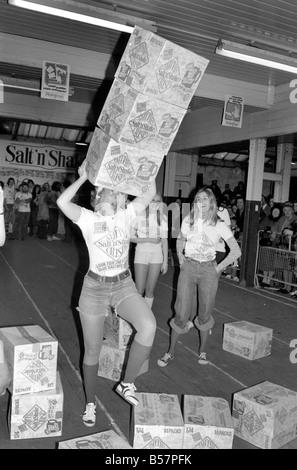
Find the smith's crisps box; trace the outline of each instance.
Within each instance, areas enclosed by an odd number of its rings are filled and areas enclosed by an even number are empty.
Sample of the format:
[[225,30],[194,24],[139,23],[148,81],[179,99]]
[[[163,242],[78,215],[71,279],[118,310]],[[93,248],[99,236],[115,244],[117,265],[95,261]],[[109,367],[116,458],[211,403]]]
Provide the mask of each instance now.
[[224,325],[223,346],[223,350],[245,358],[249,360],[255,360],[270,355],[271,349],[273,329],[245,321],[236,321],[238,322],[229,323]]
[[56,388],[56,379],[58,344],[57,340],[46,332],[45,330],[38,325],[10,327],[0,329],[0,339],[3,341],[5,353],[10,370],[12,374],[12,382],[9,389],[13,395],[33,393],[41,391],[51,390]]
[[149,96],[139,93],[115,78],[98,119],[97,125],[113,139],[119,143],[135,147],[139,150],[147,150],[159,154],[163,156],[167,154],[174,140],[180,125],[187,111],[173,104],[165,103]]
[[41,392],[19,395],[12,395],[10,407],[10,417],[9,421],[10,429],[10,438],[13,440],[43,438],[62,436],[63,402],[63,391],[59,373],[57,372],[56,389]]
[[132,449],[132,448],[125,439],[121,437],[113,430],[109,430],[98,433],[68,440],[59,442],[58,445],[58,449],[98,449],[96,450],[105,449]]
[[134,433],[133,448],[140,449],[182,449],[184,429],[184,424],[179,402],[177,395],[162,393],[135,393],[140,403],[135,407],[133,407],[133,411],[134,423],[133,421]]
[[137,148],[117,143],[104,132],[97,127],[93,135],[86,157],[87,162],[86,167],[87,177],[93,185],[106,187],[118,191],[136,196],[140,196],[147,192],[151,184],[155,179],[163,159],[164,154],[156,154],[150,151],[142,151]]
[[174,104],[185,109],[188,108],[190,102],[201,80],[209,62],[210,61],[151,32],[136,26],[130,37],[127,45],[115,74],[117,78],[136,90],[143,93],[165,102]]
[[130,341],[133,330],[132,326],[126,321],[115,314],[113,313],[105,317],[104,330],[103,335],[108,345],[120,349],[126,349]]
[[[114,381],[119,381],[121,378],[122,372],[126,365],[128,359],[129,349],[121,349],[110,346],[106,340],[104,340],[99,357],[98,377],[99,376],[110,379]],[[139,372],[138,376],[147,372],[149,367],[149,358],[144,363]]]
[[232,449],[234,433],[234,427],[228,402],[222,398],[188,395],[184,395],[183,410],[184,421],[185,427],[183,449]]
[[263,449],[277,449],[289,442],[297,437],[297,393],[282,386],[266,381],[264,382],[234,394],[233,401],[232,414],[235,432],[236,436],[254,445]]

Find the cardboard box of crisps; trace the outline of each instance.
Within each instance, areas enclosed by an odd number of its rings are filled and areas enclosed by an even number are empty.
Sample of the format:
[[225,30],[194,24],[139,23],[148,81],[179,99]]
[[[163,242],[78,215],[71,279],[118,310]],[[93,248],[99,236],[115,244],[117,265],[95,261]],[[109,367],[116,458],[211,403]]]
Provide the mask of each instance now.
[[128,345],[132,339],[133,335],[133,329],[131,325],[126,321],[113,312],[105,318],[103,336],[110,347],[111,346],[120,349],[126,349]]
[[245,358],[249,360],[253,360],[265,357],[271,354],[271,349],[273,330],[269,328],[246,321],[238,321],[230,323],[224,325],[223,346],[223,350]]
[[297,437],[297,392],[291,390],[279,385],[266,381],[259,384],[241,391],[234,394],[233,398],[232,415],[234,426],[236,436],[262,449],[277,449],[281,447]]
[[153,33],[136,26],[130,37],[127,45],[115,74],[117,78],[136,90],[140,92],[157,99],[187,109],[208,65],[209,60],[192,52]]
[[[112,430],[109,430],[98,433],[75,438],[70,440],[60,441],[58,444],[58,449],[98,449],[96,450],[105,449],[132,449],[132,448],[127,441]],[[106,457],[106,463],[118,463],[113,461],[108,461],[108,459],[113,457]]]
[[155,178],[158,172],[164,156],[163,154],[156,154],[150,151],[143,151],[135,147],[119,144],[111,138],[101,129],[96,128],[88,150],[86,159],[87,163],[86,168],[88,180],[96,186],[100,185],[114,190],[133,195],[139,196],[146,192]]
[[0,338],[3,342],[5,354],[12,377],[12,381],[9,388],[10,392],[14,395],[33,393],[41,391],[51,390],[56,388],[56,377],[57,365],[58,341],[38,325],[30,325],[28,326],[8,327],[0,328]]
[[184,395],[183,412],[185,426],[183,448],[186,449],[232,449],[234,433],[234,427],[228,402],[224,398]]
[[184,424],[179,402],[177,395],[163,393],[159,394],[155,393],[136,393],[139,403],[136,407],[133,407],[133,429],[134,433],[133,444],[133,448],[140,449],[161,449],[165,451],[167,449],[182,449],[184,430]]
[[[125,349],[121,349],[114,347],[110,346],[106,340],[104,340],[103,343],[99,358],[98,376],[99,376],[115,381],[121,381],[122,372],[126,365],[128,358],[129,348]],[[138,374],[138,376],[143,374],[147,372],[149,367],[149,358],[144,363]]]
[[187,110],[170,103],[166,103],[150,96],[138,92],[115,78],[98,119],[97,124],[101,129],[117,142],[153,152],[158,154],[165,155],[168,153]]
[[59,372],[57,372],[56,389],[41,392],[18,395],[12,395],[11,400],[9,418],[10,438],[13,440],[43,438],[62,436],[63,406],[63,390]]

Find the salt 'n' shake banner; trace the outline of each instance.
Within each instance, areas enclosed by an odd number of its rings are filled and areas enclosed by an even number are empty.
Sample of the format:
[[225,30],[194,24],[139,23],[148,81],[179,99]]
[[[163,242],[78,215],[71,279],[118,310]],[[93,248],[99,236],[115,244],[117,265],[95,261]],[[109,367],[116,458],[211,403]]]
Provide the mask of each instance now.
[[0,140],[0,180],[6,184],[9,177],[13,177],[18,185],[25,179],[32,179],[35,184],[42,184],[47,182],[51,185],[54,180],[62,181],[66,178],[74,180],[78,165],[77,160],[77,154],[75,148],[45,145],[26,142],[14,142],[6,140]]

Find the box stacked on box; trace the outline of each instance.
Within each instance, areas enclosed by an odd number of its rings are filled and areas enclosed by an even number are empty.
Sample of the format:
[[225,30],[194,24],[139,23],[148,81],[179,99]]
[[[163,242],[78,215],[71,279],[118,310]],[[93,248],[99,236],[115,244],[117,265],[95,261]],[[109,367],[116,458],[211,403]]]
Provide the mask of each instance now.
[[24,326],[0,328],[0,339],[3,341],[5,353],[9,367],[12,373],[12,381],[10,390],[13,395],[32,393],[42,391],[51,390],[56,388],[56,380],[57,358],[58,342],[37,324],[30,326]]
[[128,442],[112,430],[108,430],[110,431],[106,431],[94,434],[76,438],[70,440],[62,441],[58,443],[58,449],[116,449],[132,449]]
[[250,360],[253,360],[268,356],[271,352],[271,348],[273,331],[272,329],[246,321],[238,321],[230,323],[224,325],[223,348],[224,350],[240,356]]
[[177,395],[161,393],[162,394],[152,393],[135,393],[140,403],[135,407],[133,407],[134,431],[133,448],[142,449],[182,449],[184,429],[184,424],[179,402]]
[[[125,367],[128,359],[129,348],[122,349],[112,346],[105,340],[103,343],[100,354],[99,359],[98,376],[110,379],[114,381],[120,381],[122,373],[122,371]],[[144,363],[139,372],[138,376],[147,372],[149,365],[149,358]]]
[[54,437],[62,435],[63,401],[63,388],[57,366],[58,341],[38,325],[23,326],[0,328],[0,337],[3,343],[5,353],[12,379],[9,389],[13,395],[10,402],[9,419],[10,439],[25,439],[45,437]]
[[264,382],[234,394],[233,401],[232,414],[235,431],[235,435],[244,440],[254,445],[263,449],[277,449],[289,442],[297,437],[297,392],[291,390],[273,383],[266,381]]
[[144,194],[156,176],[164,157],[168,153],[196,89],[204,73],[209,61],[136,25],[115,74],[114,80],[104,105],[99,116],[97,124],[102,130],[96,129],[88,150],[86,168],[88,179],[96,186],[102,186],[137,196]]
[[9,421],[10,429],[10,437],[12,440],[33,438],[52,437],[60,436],[62,432],[63,406],[63,391],[59,373],[57,371],[57,379],[56,388],[51,390],[34,393],[18,395],[12,395]]
[[182,108],[187,109],[191,100],[204,73],[209,62],[210,61],[151,32],[136,26],[130,37],[116,72],[116,77],[137,91],[167,103],[171,103]]
[[183,412],[185,428],[183,446],[184,449],[232,449],[234,433],[234,427],[228,402],[224,399],[220,398],[189,395],[184,395]]

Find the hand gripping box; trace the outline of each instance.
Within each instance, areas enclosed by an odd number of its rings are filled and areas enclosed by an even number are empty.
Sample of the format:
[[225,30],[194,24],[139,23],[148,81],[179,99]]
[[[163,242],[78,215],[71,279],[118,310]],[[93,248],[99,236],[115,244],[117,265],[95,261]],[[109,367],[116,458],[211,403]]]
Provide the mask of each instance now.
[[[125,439],[121,437],[116,433],[112,430],[108,430],[103,432],[76,438],[64,441],[58,442],[58,449],[98,449],[96,450],[105,449],[132,449],[132,448]],[[118,463],[112,461],[108,463]]]
[[0,329],[0,338],[3,342],[6,357],[12,376],[12,382],[9,389],[13,395],[33,393],[41,391],[51,390],[56,388],[56,379],[58,344],[57,340],[46,332],[45,330],[38,325],[32,325],[28,326],[10,327]]
[[96,127],[86,157],[87,162],[86,169],[88,178],[93,185],[106,187],[118,191],[136,196],[140,196],[147,192],[151,184],[155,179],[165,154],[155,154],[149,150],[143,151],[135,147],[119,144],[100,129]]
[[151,32],[136,26],[130,37],[127,45],[115,74],[117,78],[136,90],[162,101],[187,109],[192,98],[202,78],[208,64],[210,61]]
[[183,449],[232,449],[234,433],[234,427],[228,402],[222,398],[188,395],[184,395],[183,408],[183,412],[185,428],[184,434]]
[[224,325],[223,346],[223,350],[230,352],[250,360],[253,360],[265,357],[271,354],[271,349],[273,330],[269,328],[245,321],[240,321],[236,322],[230,323]]
[[264,382],[234,394],[233,401],[232,414],[235,431],[236,436],[262,449],[277,449],[281,447],[292,440],[297,437],[297,392],[288,389],[273,383],[266,381]]
[[120,81],[115,79],[110,90],[96,124],[113,139],[119,143],[132,146],[142,150],[147,150],[158,154],[165,155],[168,153],[187,110],[179,107],[174,104],[165,103],[157,99],[145,94],[139,93]]
[[126,321],[112,312],[112,313],[105,318],[104,328],[103,335],[108,345],[120,349],[126,349],[129,343],[132,339],[133,333],[133,329],[131,325]]
[[57,372],[56,389],[41,392],[11,396],[9,424],[10,430],[10,438],[13,440],[43,438],[62,436],[63,404],[63,391],[59,373]]
[[133,407],[134,431],[133,448],[140,449],[182,449],[184,430],[184,424],[179,402],[177,395],[162,393],[136,393],[139,403],[136,407]]
[[[110,379],[114,381],[120,381],[122,373],[125,368],[128,358],[129,353],[129,349],[121,349],[110,346],[106,340],[103,343],[99,358],[98,376]],[[147,372],[149,367],[149,358],[144,363],[139,372],[138,376],[143,374]]]

